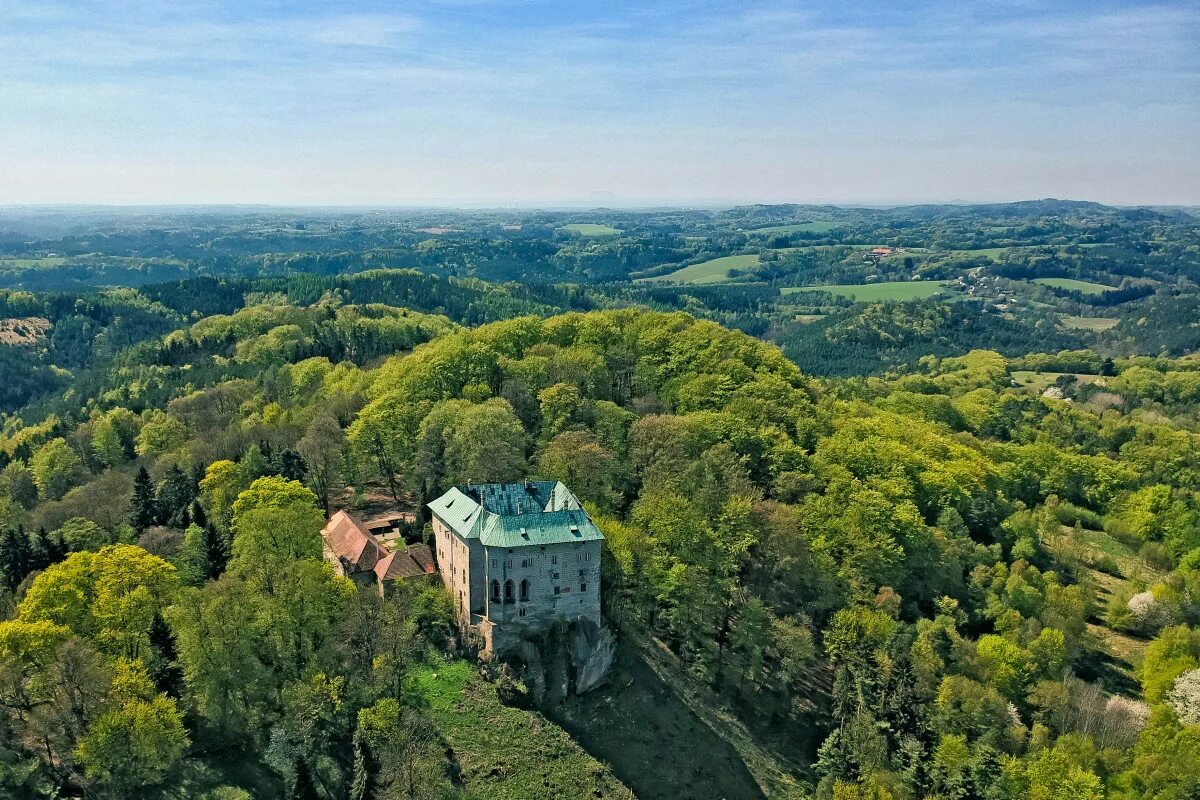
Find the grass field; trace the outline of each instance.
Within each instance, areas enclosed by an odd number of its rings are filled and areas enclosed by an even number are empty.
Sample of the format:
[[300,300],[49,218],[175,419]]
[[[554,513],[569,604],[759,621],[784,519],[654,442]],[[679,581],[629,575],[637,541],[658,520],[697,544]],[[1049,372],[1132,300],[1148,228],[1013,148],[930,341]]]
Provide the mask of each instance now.
[[1040,393],[1054,384],[1060,376],[1069,374],[1075,376],[1078,384],[1083,385],[1096,381],[1100,376],[1082,373],[1036,372],[1025,370],[1014,370],[1011,374],[1011,378],[1020,386]]
[[1102,332],[1111,329],[1120,321],[1114,318],[1098,317],[1063,316],[1061,322],[1065,327],[1096,332]]
[[909,300],[927,298],[940,293],[947,293],[954,291],[935,281],[896,281],[859,285],[831,285],[796,287],[787,287],[780,290],[784,294],[789,294],[807,291],[824,291],[851,298],[856,301],[867,302],[886,300]]
[[819,233],[826,233],[838,227],[835,223],[814,221],[810,222],[765,227],[755,229],[748,231],[749,233],[762,234],[784,234],[800,232]]
[[574,223],[561,226],[560,229],[585,236],[604,236],[620,234],[622,231],[607,225],[590,223]]
[[615,777],[610,769],[587,753],[562,728],[538,713],[502,705],[496,695],[495,687],[477,676],[472,665],[463,660],[419,669],[412,686],[429,705],[429,710],[448,748],[453,751],[461,771],[458,775],[468,796],[507,800],[523,800],[536,797],[593,798],[633,798],[632,793]]
[[0,257],[0,269],[11,269],[42,268],[62,266],[67,263],[67,258],[63,257],[19,258],[14,258]]
[[728,256],[688,266],[667,275],[646,279],[639,279],[639,282],[650,281],[701,284],[718,283],[728,279],[730,269],[750,269],[758,264],[760,257],[756,254]]
[[1032,282],[1042,285],[1067,290],[1077,291],[1087,294],[1100,294],[1114,289],[1115,287],[1080,280],[1061,278],[1037,278]]
[[1044,542],[1056,557],[1080,565],[1080,572],[1095,586],[1097,598],[1096,611],[1088,625],[1088,631],[1100,648],[1099,658],[1087,656],[1080,665],[1086,679],[1101,679],[1113,690],[1118,690],[1136,697],[1139,691],[1133,670],[1141,661],[1148,640],[1111,628],[1104,610],[1111,596],[1126,591],[1131,581],[1140,586],[1161,579],[1162,573],[1145,562],[1133,548],[1103,531],[1086,529],[1076,531],[1064,524],[1061,535],[1048,537]]

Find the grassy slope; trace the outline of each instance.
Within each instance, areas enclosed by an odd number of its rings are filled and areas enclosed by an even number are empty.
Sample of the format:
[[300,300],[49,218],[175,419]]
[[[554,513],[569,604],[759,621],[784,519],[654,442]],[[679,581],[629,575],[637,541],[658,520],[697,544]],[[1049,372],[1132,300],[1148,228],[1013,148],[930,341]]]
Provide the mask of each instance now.
[[607,225],[590,223],[574,223],[561,226],[561,229],[586,236],[603,236],[620,234],[622,231]]
[[807,291],[825,291],[849,297],[855,300],[865,302],[884,300],[907,300],[925,298],[952,291],[936,281],[896,281],[859,285],[830,285],[782,288],[781,292],[785,294]]
[[[555,716],[589,751],[611,762],[614,772],[643,800],[757,800],[806,796],[803,787],[793,775],[803,771],[805,764],[787,765],[767,749],[705,689],[693,682],[674,654],[652,638],[626,630],[607,685],[556,709]],[[814,746],[812,742],[790,742],[787,752],[794,757]],[[800,725],[797,730],[806,733],[818,729],[813,725]]]
[[614,775],[610,769],[583,750],[564,730],[538,713],[505,706],[497,699],[494,686],[477,676],[468,662],[459,661],[422,669],[415,675],[415,687],[429,703],[429,710],[458,761],[463,788],[469,796],[494,800],[525,800],[544,797],[581,798],[634,798],[631,792]]
[[1062,278],[1036,278],[1033,282],[1039,284],[1061,289],[1079,291],[1085,294],[1100,294],[1114,289],[1114,287],[1091,282]]
[[639,279],[639,281],[653,281],[700,284],[717,283],[726,280],[730,269],[748,269],[757,265],[760,257],[756,254],[748,254],[723,257],[688,266],[669,274],[650,279]]
[[7,269],[21,269],[34,267],[47,268],[62,266],[67,263],[67,259],[62,257],[18,258],[10,258],[0,257],[0,270]]
[[1097,380],[1100,376],[1082,373],[1044,372],[1035,372],[1027,370],[1013,370],[1011,374],[1012,379],[1021,387],[1039,394],[1054,384],[1058,378],[1064,375],[1074,375],[1080,385],[1091,383]]
[[1140,586],[1162,578],[1160,573],[1150,566],[1128,545],[1103,531],[1081,529],[1077,534],[1070,526],[1064,526],[1062,535],[1047,543],[1056,557],[1081,564],[1081,579],[1089,581],[1097,588],[1097,610],[1087,628],[1096,645],[1095,655],[1082,665],[1081,676],[1089,680],[1101,679],[1110,690],[1136,696],[1140,693],[1134,670],[1140,663],[1147,644],[1147,640],[1110,628],[1103,612],[1110,597],[1124,589],[1131,581]]
[[836,223],[814,221],[810,222],[764,227],[751,230],[749,233],[761,234],[785,234],[797,232],[823,233],[828,232],[837,227]]
[[1097,332],[1102,332],[1111,329],[1120,321],[1116,318],[1100,317],[1068,316],[1063,316],[1060,321],[1062,325],[1068,328],[1080,329]]

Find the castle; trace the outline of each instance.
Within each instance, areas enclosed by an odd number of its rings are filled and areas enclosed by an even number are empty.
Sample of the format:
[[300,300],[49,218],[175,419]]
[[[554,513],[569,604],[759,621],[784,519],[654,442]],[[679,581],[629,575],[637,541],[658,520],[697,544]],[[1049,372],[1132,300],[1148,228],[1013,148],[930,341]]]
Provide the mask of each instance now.
[[336,573],[361,584],[376,585],[380,593],[387,594],[395,581],[434,574],[435,570],[432,552],[426,544],[406,544],[399,532],[402,523],[412,523],[412,513],[398,513],[364,520],[342,509],[330,517],[321,533],[325,560],[332,565]]
[[453,598],[460,623],[481,636],[485,652],[505,651],[521,640],[523,634],[545,629],[552,621],[585,619],[600,625],[600,553],[604,537],[573,494],[559,481],[526,481],[521,483],[468,485],[452,488],[430,504],[438,569]]

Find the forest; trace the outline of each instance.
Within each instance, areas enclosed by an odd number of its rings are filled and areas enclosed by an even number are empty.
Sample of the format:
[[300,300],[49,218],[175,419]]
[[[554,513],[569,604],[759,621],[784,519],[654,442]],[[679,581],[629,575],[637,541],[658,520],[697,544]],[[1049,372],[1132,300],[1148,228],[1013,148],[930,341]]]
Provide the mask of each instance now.
[[[727,798],[1181,800],[1200,794],[1200,554],[1200,220],[1184,212],[1040,201],[1005,205],[876,209],[776,206],[708,210],[501,212],[158,211],[0,214],[0,580],[0,797],[364,799],[368,798],[707,797],[716,785]],[[602,602],[622,652],[607,686],[554,706],[541,705],[509,665],[472,661],[440,583],[413,579],[385,596],[335,575],[323,558],[320,531],[329,510],[362,507],[381,496],[416,510],[454,484],[527,478],[564,480],[605,534]],[[946,293],[916,300],[857,302],[826,287],[915,280],[944,281]],[[685,266],[756,252],[759,266],[710,284],[663,280]],[[692,747],[713,757],[709,785],[660,766],[680,757],[673,730],[701,730]],[[620,712],[630,727],[661,732],[635,747],[587,724]],[[562,226],[598,222],[618,232],[591,237]],[[1069,278],[1096,291],[1035,282]]]

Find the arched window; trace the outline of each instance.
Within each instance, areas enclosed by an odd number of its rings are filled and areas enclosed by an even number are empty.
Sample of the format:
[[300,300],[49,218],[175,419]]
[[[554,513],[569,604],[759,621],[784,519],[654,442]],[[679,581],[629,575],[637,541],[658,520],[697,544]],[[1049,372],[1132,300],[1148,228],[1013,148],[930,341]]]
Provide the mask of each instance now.
[[520,584],[520,601],[525,602],[529,600],[529,582],[527,579],[523,579]]
[[514,601],[514,588],[512,580],[506,580],[504,586],[504,603],[510,603]]
[[491,581],[491,597],[494,602],[500,602],[500,583],[496,580]]

